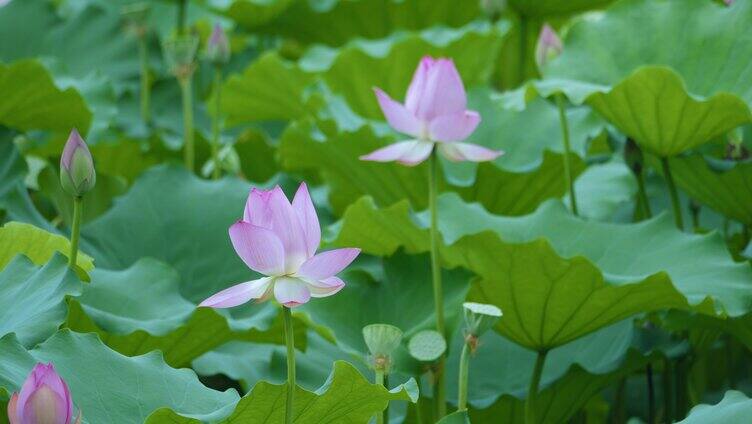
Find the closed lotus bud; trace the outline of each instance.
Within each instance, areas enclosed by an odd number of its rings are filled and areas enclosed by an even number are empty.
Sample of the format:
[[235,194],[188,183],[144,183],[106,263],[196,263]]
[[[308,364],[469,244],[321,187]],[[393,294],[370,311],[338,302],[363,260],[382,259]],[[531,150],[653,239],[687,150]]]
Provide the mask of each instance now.
[[372,324],[362,328],[364,339],[374,360],[374,368],[384,371],[388,373],[391,360],[391,355],[396,348],[400,345],[403,333],[400,329],[394,326],[386,324]]
[[[73,417],[73,405],[69,390],[62,378],[57,374],[52,364],[45,364],[37,363],[24,383],[19,393],[14,393],[8,404],[8,417],[10,424],[71,424]],[[81,418],[80,411],[75,423],[80,424]]]
[[85,142],[81,137],[77,130],[73,129],[70,134],[63,151],[60,164],[60,173],[61,185],[66,192],[76,197],[81,197],[95,186],[96,180],[96,173],[92,156]]
[[221,25],[217,23],[214,26],[206,47],[206,55],[207,59],[216,65],[226,64],[230,58],[230,48],[228,39]]
[[539,69],[545,66],[549,62],[562,53],[563,49],[562,41],[552,27],[544,23],[536,46],[535,57]]

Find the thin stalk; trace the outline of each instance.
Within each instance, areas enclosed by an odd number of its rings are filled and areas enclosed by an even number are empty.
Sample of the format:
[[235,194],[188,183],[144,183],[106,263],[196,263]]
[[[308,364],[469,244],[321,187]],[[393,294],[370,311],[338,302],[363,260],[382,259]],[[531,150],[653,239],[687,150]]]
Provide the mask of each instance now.
[[74,196],[73,201],[73,217],[71,237],[69,260],[68,264],[70,268],[74,268],[76,264],[77,259],[80,234],[80,228],[83,211],[83,204],[82,197]]
[[652,218],[652,213],[648,197],[646,193],[645,183],[644,178],[644,172],[637,173],[638,193],[641,206],[642,204],[643,211],[645,218]]
[[287,398],[285,408],[285,424],[291,424],[293,421],[293,406],[294,394],[296,386],[295,359],[294,336],[291,313],[291,309],[287,307],[283,307],[284,325],[287,353]]
[[187,0],[179,0],[178,9],[177,20],[177,24],[178,34],[182,35],[185,34],[186,25],[187,9]]
[[564,148],[564,176],[567,184],[572,213],[578,216],[578,212],[574,182],[570,167],[571,150],[569,128],[564,101],[564,97],[561,93],[557,93],[556,100],[558,108]]
[[179,78],[182,96],[184,137],[184,162],[186,167],[190,172],[194,172],[195,154],[194,142],[193,119],[192,88],[192,75],[188,75],[183,77]]
[[459,373],[458,390],[459,395],[458,402],[458,411],[463,411],[467,409],[467,398],[469,373],[470,351],[468,343],[465,343],[461,352]]
[[535,403],[539,385],[547,353],[547,351],[539,351],[537,356],[535,365],[529,386],[527,397],[525,404],[525,424],[536,424]]
[[[439,254],[438,213],[437,203],[439,172],[438,157],[434,148],[429,159],[429,205],[431,220],[430,230],[431,246],[430,252],[431,260],[432,279],[434,299],[436,319],[436,328],[439,333],[446,338],[443,304],[443,295]],[[435,399],[437,403],[437,419],[442,418],[446,413],[445,375],[444,371],[445,361],[445,355],[438,360],[435,383]]]
[[646,377],[648,396],[648,424],[655,424],[655,397],[653,379],[653,371],[652,364],[648,363],[646,367]]
[[[375,384],[379,385],[384,386],[385,378],[384,371],[376,368],[375,373]],[[382,411],[376,414],[376,423],[379,424],[384,424],[385,420],[384,421],[385,411]]]
[[148,59],[148,47],[146,34],[144,33],[138,37],[139,54],[140,62],[140,81],[141,85],[140,96],[140,108],[142,120],[145,124],[149,124],[151,118],[150,115],[150,85]]
[[670,423],[673,422],[674,412],[673,414],[674,408],[673,406],[674,402],[673,377],[672,366],[672,362],[670,358],[666,358],[664,361],[664,370],[663,383],[664,395],[665,421]]
[[677,189],[674,182],[670,169],[668,158],[664,157],[661,160],[664,177],[667,183],[670,195],[676,225],[679,230],[683,232],[683,219]]
[[220,103],[220,99],[222,79],[222,70],[220,65],[216,65],[214,69],[214,91],[215,95],[214,104],[214,114],[212,122],[212,143],[211,150],[213,165],[212,179],[218,179],[220,176],[220,170],[218,154],[219,150],[221,128]]

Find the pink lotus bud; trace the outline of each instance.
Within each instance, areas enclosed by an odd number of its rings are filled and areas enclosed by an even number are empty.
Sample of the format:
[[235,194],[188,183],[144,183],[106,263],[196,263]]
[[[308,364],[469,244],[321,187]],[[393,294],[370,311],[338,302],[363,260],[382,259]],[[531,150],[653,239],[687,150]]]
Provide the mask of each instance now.
[[230,58],[230,48],[228,39],[220,24],[216,23],[214,26],[210,37],[207,43],[206,52],[207,58],[216,65],[220,65],[228,62]]
[[96,174],[91,154],[86,144],[76,129],[73,129],[64,148],[61,158],[60,167],[60,173],[61,185],[66,192],[74,196],[79,197],[92,189],[96,182]]
[[[69,390],[65,382],[56,372],[53,365],[38,363],[32,370],[23,385],[20,392],[13,394],[8,405],[8,416],[10,424],[70,424],[73,416],[73,405]],[[80,424],[80,412],[76,422]]]
[[535,57],[538,67],[541,68],[547,63],[562,53],[563,49],[562,41],[552,27],[547,24],[544,24],[541,31],[536,48]]

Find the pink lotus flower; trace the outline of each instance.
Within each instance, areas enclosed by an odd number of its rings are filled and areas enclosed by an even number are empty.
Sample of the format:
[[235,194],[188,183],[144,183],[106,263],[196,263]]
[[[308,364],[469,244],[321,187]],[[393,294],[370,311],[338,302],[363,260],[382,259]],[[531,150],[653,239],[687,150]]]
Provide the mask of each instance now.
[[[69,390],[65,382],[56,372],[53,365],[38,363],[34,367],[24,383],[19,394],[14,392],[8,404],[8,416],[10,424],[70,424],[73,415],[73,405]],[[81,416],[80,410],[75,424],[80,424]]]
[[267,276],[262,278],[232,286],[204,300],[199,306],[218,308],[229,308],[245,303],[252,299],[266,300],[273,294],[279,303],[288,307],[294,307],[308,302],[311,297],[325,297],[335,294],[344,287],[345,282],[335,276],[354,260],[361,251],[356,248],[342,248],[315,254],[320,242],[321,234],[318,219],[306,185],[302,182],[291,204],[279,186],[269,191],[252,189],[247,201],[243,219],[230,226],[229,233],[233,245],[237,253],[250,269]]
[[413,139],[396,143],[361,157],[362,160],[383,162],[396,161],[409,166],[417,165],[429,157],[435,145],[446,158],[453,161],[472,161],[477,162],[493,160],[504,153],[473,144],[460,142],[473,133],[481,119],[479,113],[466,109],[467,101],[465,90],[460,76],[451,59],[440,58],[436,59],[426,56],[421,60],[408,89],[404,105],[392,99],[378,87],[374,89],[379,104],[390,126],[399,132],[410,135]]

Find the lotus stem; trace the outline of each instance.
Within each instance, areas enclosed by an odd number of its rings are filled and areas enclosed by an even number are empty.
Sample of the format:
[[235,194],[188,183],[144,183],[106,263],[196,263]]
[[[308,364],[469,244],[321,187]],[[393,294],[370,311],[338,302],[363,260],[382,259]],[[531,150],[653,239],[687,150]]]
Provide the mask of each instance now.
[[148,60],[148,46],[145,33],[138,36],[138,40],[140,64],[140,81],[141,85],[140,96],[140,108],[142,120],[145,124],[149,124],[151,119],[150,114],[150,82]]
[[648,197],[646,191],[644,177],[644,172],[640,171],[637,175],[639,201],[642,207],[645,218],[652,218],[652,213]]
[[539,351],[537,355],[535,366],[531,378],[527,398],[525,404],[525,424],[537,424],[536,418],[535,403],[545,361],[547,355],[547,351]]
[[460,358],[459,378],[458,385],[458,411],[462,411],[467,410],[467,401],[468,385],[469,373],[470,351],[469,343],[466,342],[463,346]]
[[187,10],[187,6],[188,0],[179,0],[178,6],[177,23],[178,34],[182,35],[185,34],[186,30]]
[[285,336],[287,351],[287,397],[285,407],[285,424],[291,424],[293,421],[293,408],[294,394],[296,386],[295,359],[294,334],[291,313],[291,309],[287,307],[283,307],[284,323]]
[[646,367],[646,377],[648,396],[648,424],[655,424],[655,397],[653,379],[653,371],[652,364],[648,363]]
[[558,108],[564,148],[564,175],[567,185],[571,208],[571,210],[574,215],[578,215],[578,211],[574,183],[572,173],[570,167],[571,150],[569,129],[563,93],[557,93],[555,97]]
[[[385,386],[385,377],[384,370],[380,369],[375,369],[375,383],[381,386]],[[382,411],[376,414],[376,424],[384,424],[385,421],[384,418],[386,411]]]
[[78,253],[78,248],[80,236],[80,228],[83,210],[83,201],[81,196],[73,196],[73,216],[69,260],[68,264],[70,268],[74,268],[76,265]]
[[664,177],[668,186],[670,196],[676,225],[679,230],[683,232],[683,220],[682,213],[677,190],[670,169],[669,162],[667,157],[662,157],[661,161]]
[[186,167],[190,172],[194,171],[195,156],[194,145],[193,116],[192,91],[192,75],[189,74],[179,78],[182,95],[184,134],[184,162]]
[[673,410],[674,410],[673,403],[674,403],[673,396],[674,398],[673,381],[672,362],[670,358],[665,358],[664,363],[664,368],[663,383],[664,395],[665,421],[671,423],[674,417]]
[[214,104],[214,114],[212,122],[212,143],[211,150],[213,166],[212,178],[216,180],[220,177],[220,168],[218,155],[220,142],[221,124],[221,117],[220,98],[222,79],[222,71],[221,66],[217,65],[214,70],[214,91],[215,95]]
[[[430,229],[430,251],[433,289],[436,319],[436,329],[442,336],[446,338],[443,306],[443,295],[439,254],[438,214],[437,201],[438,191],[439,169],[438,159],[436,150],[434,148],[429,159],[429,207],[431,220]],[[437,368],[435,375],[435,391],[434,396],[437,403],[437,419],[442,418],[446,414],[445,391],[445,378],[444,374],[445,356],[443,355],[438,361]]]

